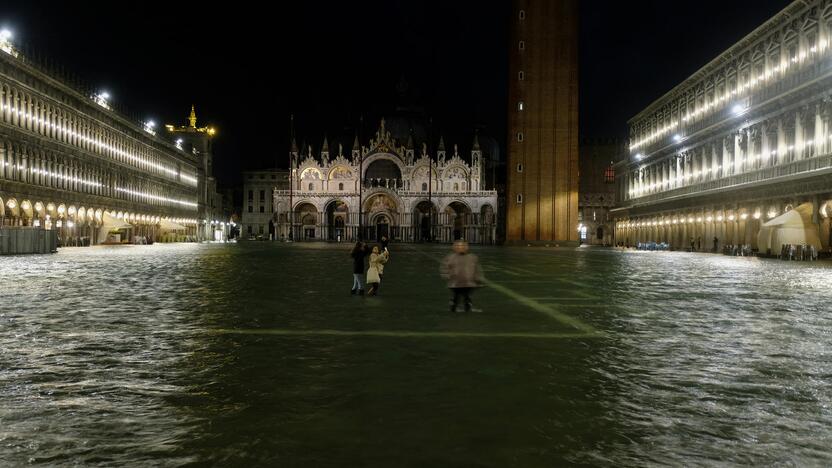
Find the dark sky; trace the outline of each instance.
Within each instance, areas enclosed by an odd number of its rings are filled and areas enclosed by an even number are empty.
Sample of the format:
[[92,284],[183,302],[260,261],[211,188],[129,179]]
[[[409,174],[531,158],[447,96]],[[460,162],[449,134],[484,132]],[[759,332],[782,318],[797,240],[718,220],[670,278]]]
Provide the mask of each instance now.
[[[304,1],[291,4],[275,3],[268,9],[249,1],[213,7],[208,3],[130,2],[130,12],[118,11],[116,2],[6,2],[0,3],[0,24],[13,30],[16,40],[34,48],[110,92],[115,100],[136,114],[167,123],[184,124],[191,104],[196,104],[200,124],[211,123],[220,129],[215,146],[215,163],[222,183],[234,183],[243,169],[287,164],[289,114],[294,112],[299,140],[311,139],[317,150],[321,136],[352,135],[363,114],[365,136],[375,130],[379,117],[392,115],[398,105],[416,105],[433,121],[433,131],[466,147],[475,129],[496,138],[504,149],[505,129],[509,3],[466,0]],[[582,0],[580,94],[581,134],[587,136],[626,136],[626,120],[789,3],[783,0],[677,1],[628,1]],[[407,83],[406,93],[396,89],[400,82]]]

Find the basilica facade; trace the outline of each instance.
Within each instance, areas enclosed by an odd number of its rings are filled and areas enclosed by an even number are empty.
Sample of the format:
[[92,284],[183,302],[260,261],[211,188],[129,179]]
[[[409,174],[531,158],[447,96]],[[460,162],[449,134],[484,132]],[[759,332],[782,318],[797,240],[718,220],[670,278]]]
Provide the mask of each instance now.
[[484,188],[482,152],[475,135],[469,157],[462,157],[455,144],[452,152],[448,153],[441,138],[434,155],[429,155],[426,143],[416,150],[412,136],[403,146],[393,138],[382,120],[374,138],[362,146],[357,136],[349,154],[345,155],[341,144],[331,153],[326,138],[317,157],[309,146],[301,153],[293,140],[290,152],[289,189],[274,189],[273,217],[275,237],[279,239],[301,241],[334,241],[377,240],[384,236],[394,241],[407,242],[433,241],[442,242],[464,239],[473,243],[490,244],[496,241],[497,191]]

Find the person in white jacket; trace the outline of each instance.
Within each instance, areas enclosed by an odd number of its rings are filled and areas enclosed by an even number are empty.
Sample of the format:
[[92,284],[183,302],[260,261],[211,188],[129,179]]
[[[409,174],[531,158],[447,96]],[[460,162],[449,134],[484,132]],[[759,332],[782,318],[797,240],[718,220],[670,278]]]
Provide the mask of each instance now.
[[366,276],[366,281],[369,287],[367,295],[372,296],[376,296],[383,272],[384,265],[387,261],[389,257],[388,252],[380,253],[378,246],[374,246],[369,260],[369,267]]

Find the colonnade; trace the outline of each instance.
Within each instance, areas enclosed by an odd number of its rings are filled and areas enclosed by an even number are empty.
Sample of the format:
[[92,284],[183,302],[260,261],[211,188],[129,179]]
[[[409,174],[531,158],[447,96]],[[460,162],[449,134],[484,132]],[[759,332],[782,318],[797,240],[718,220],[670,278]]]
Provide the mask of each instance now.
[[721,250],[724,245],[748,245],[753,249],[758,249],[758,236],[761,226],[766,222],[796,207],[805,201],[813,201],[815,209],[813,223],[818,230],[823,249],[829,249],[832,244],[830,225],[832,225],[832,195],[809,200],[775,200],[745,204],[739,204],[729,207],[723,206],[660,212],[647,215],[623,217],[617,219],[615,225],[615,235],[616,243],[633,246],[639,243],[660,242],[668,243],[673,250],[690,249],[692,240],[695,250],[703,251]]

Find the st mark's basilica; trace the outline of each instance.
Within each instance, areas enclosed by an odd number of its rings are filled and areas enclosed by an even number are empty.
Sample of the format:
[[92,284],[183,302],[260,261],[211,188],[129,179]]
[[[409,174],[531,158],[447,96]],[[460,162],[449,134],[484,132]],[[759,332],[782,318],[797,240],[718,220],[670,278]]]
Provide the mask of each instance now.
[[484,188],[483,156],[477,136],[473,136],[470,153],[467,157],[459,153],[455,144],[448,153],[441,137],[434,155],[429,154],[426,142],[416,149],[412,133],[403,145],[393,137],[382,119],[374,137],[363,146],[356,135],[350,154],[345,155],[341,144],[331,152],[326,138],[316,156],[309,146],[300,151],[293,140],[290,152],[290,188],[274,190],[274,228],[276,238],[299,241],[327,240],[334,241],[375,240],[387,235],[390,240],[405,242],[433,241],[446,242],[461,238],[473,243],[495,243],[497,224],[497,191]]

